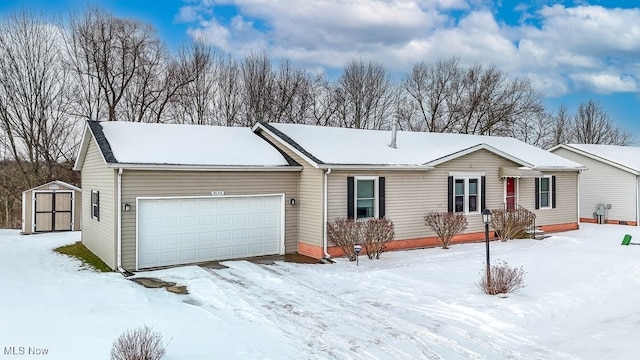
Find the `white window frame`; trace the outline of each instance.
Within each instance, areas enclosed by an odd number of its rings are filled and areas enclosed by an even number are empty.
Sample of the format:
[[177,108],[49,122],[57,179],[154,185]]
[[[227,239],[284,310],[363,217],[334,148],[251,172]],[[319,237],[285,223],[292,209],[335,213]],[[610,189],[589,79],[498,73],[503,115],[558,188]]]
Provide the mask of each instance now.
[[[99,194],[100,192],[95,190],[91,190],[91,197],[90,201],[91,205],[91,218],[99,221],[100,202],[99,198]],[[94,193],[96,196],[96,202],[94,202]],[[96,212],[96,207],[97,209],[97,215]]]
[[[538,201],[539,209],[552,209],[553,205],[552,201],[553,197],[553,187],[552,176],[542,176],[538,178],[539,180],[538,193],[536,194],[538,197]],[[544,179],[548,179],[548,205],[543,207],[542,202],[542,180]]]
[[[474,214],[478,214],[482,211],[481,207],[482,207],[481,201],[482,197],[481,191],[482,191],[482,175],[474,175],[453,175],[453,189],[452,193],[453,201],[453,213]],[[469,180],[473,179],[477,180],[477,197],[476,204],[477,210],[473,211],[469,211]],[[463,208],[462,212],[456,210],[456,180],[464,180],[464,189]]]
[[[372,218],[379,218],[379,176],[354,176],[354,200],[353,198],[354,206],[354,220],[366,220]],[[374,185],[373,217],[366,217],[358,218],[358,183],[361,179],[367,181],[374,180]]]

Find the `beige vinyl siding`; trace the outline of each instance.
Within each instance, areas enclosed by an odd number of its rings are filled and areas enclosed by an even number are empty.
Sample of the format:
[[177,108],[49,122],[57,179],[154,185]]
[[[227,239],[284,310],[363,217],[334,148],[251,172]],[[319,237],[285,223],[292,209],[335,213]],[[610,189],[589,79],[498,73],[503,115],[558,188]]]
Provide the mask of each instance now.
[[[297,207],[299,212],[298,227],[298,240],[303,243],[319,247],[323,246],[324,227],[323,220],[324,215],[323,210],[323,189],[324,175],[323,171],[315,168],[301,157],[281,144],[278,148],[298,163],[303,166],[303,170],[299,174],[299,183]],[[273,139],[267,132],[260,133],[272,144],[279,144],[277,140]]]
[[[485,150],[480,150],[440,165],[430,171],[334,171],[329,176],[329,207],[328,216],[329,220],[347,216],[347,176],[385,176],[385,203],[386,217],[392,220],[395,226],[395,239],[399,240],[435,236],[433,232],[424,225],[423,216],[427,211],[448,211],[448,177],[450,173],[461,174],[466,173],[486,176],[486,207],[491,208],[502,208],[504,201],[504,180],[499,177],[499,167],[518,167],[516,163]],[[564,205],[545,213],[540,211],[543,222],[551,224],[570,222],[576,222],[575,200],[575,185],[576,172],[558,174],[558,201],[565,201]],[[530,190],[521,188],[520,195],[521,205],[534,212],[533,179],[520,179],[525,188],[531,183]],[[482,232],[484,228],[479,212],[467,215],[468,225],[464,233]]]
[[134,270],[136,260],[136,197],[195,196],[211,196],[211,191],[224,191],[224,195],[275,194],[285,194],[285,252],[290,253],[296,252],[297,246],[298,205],[289,205],[289,199],[297,197],[297,190],[298,172],[268,172],[264,171],[256,172],[243,171],[225,172],[183,171],[125,170],[122,175],[122,204],[129,203],[132,211],[122,213],[122,263],[124,268]]
[[582,155],[566,149],[560,148],[554,151],[555,154],[577,162],[584,165],[588,168],[580,174],[580,217],[585,218],[593,218],[593,214],[598,204],[612,204],[608,214],[608,219],[628,221],[636,221],[636,175],[594,159]]
[[[81,169],[82,199],[82,243],[104,261],[111,269],[116,269],[116,201],[115,197],[116,187],[116,170],[107,168],[100,154],[96,143],[93,138],[89,142],[86,155]],[[98,220],[91,218],[91,191],[99,191],[100,216]]]
[[536,214],[536,226],[558,224],[575,223],[578,221],[577,198],[577,191],[578,185],[577,172],[544,172],[544,176],[556,176],[556,208],[539,209],[535,210],[535,199],[536,195],[535,188],[535,178],[520,179],[519,198],[520,205],[532,211]]

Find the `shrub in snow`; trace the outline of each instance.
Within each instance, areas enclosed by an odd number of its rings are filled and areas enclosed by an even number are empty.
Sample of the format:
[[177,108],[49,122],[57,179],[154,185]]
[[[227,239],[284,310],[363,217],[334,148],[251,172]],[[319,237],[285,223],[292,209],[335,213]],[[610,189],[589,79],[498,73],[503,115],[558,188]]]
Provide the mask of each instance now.
[[442,243],[443,245],[443,249],[448,249],[451,239],[465,229],[467,225],[467,220],[465,214],[433,211],[424,215],[424,219],[425,225],[431,228],[436,234]]
[[354,250],[354,245],[361,244],[369,259],[378,259],[388,243],[393,240],[394,232],[394,226],[391,220],[384,218],[373,218],[362,221],[344,218],[337,218],[327,224],[327,233],[328,241],[339,247],[347,258],[351,261],[356,261],[356,254]]
[[351,261],[356,261],[356,255],[354,249],[354,245],[359,244],[361,238],[362,222],[354,221],[353,219],[343,218],[339,218],[327,223],[327,233],[328,241],[339,247],[347,258]]
[[394,234],[394,226],[391,220],[384,218],[373,218],[366,221],[363,226],[361,234],[363,238],[362,241],[363,247],[369,259],[378,259],[388,243],[393,240]]
[[111,360],[158,360],[164,358],[166,353],[166,348],[162,341],[162,334],[152,331],[150,327],[145,327],[127,331],[121,335],[118,339],[114,341],[111,352]]
[[490,279],[487,279],[486,272],[486,268],[482,273],[482,277],[477,285],[482,291],[489,295],[504,294],[513,292],[526,286],[525,281],[525,272],[523,268],[512,268],[504,261],[498,261],[497,264],[490,267]]
[[496,236],[503,242],[509,239],[519,238],[523,236],[526,230],[533,222],[535,218],[535,214],[526,210],[515,210],[496,209],[491,210],[492,214],[491,226],[495,229]]

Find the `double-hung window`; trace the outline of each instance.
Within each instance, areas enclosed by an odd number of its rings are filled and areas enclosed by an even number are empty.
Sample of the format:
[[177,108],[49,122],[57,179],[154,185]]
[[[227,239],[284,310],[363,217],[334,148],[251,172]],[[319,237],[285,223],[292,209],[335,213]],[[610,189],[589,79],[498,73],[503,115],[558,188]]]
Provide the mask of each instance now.
[[480,201],[481,197],[481,176],[455,176],[453,179],[453,212],[458,213],[477,213],[481,211],[480,207],[481,207]]
[[347,218],[356,220],[360,219],[379,218],[385,217],[385,177],[381,176],[347,176]]
[[99,220],[99,191],[92,190],[91,193],[91,217],[94,219]]
[[547,209],[553,207],[553,195],[554,188],[553,179],[552,175],[538,178],[537,191],[537,200],[536,202],[538,206],[535,208],[542,209]]
[[378,217],[378,211],[377,207],[378,201],[378,187],[377,185],[378,177],[355,177],[355,193],[356,215],[356,219],[364,219]]

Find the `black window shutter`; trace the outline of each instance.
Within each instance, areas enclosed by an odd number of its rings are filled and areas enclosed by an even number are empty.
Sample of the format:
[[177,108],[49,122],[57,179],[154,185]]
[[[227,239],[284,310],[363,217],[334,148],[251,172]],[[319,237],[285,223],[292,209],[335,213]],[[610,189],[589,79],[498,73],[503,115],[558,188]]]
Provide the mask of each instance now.
[[481,185],[480,183],[481,191],[481,211],[485,209],[486,207],[486,198],[485,193],[486,187],[485,182],[486,184],[486,176],[482,176],[481,179]]
[[453,193],[454,181],[453,176],[448,176],[448,212],[452,213],[454,210],[454,204]]
[[552,187],[551,191],[552,191],[551,197],[552,203],[552,208],[556,208],[556,176],[552,176]]
[[354,191],[354,177],[347,177],[347,218],[352,219],[354,218],[354,211],[355,209],[354,204],[355,200]]
[[540,187],[540,180],[539,178],[535,178],[535,209],[539,209],[540,207],[540,199],[539,195]]
[[379,218],[384,218],[385,216],[385,178],[383,177],[379,177],[378,179],[378,183],[379,187],[378,192],[379,201],[378,212]]

